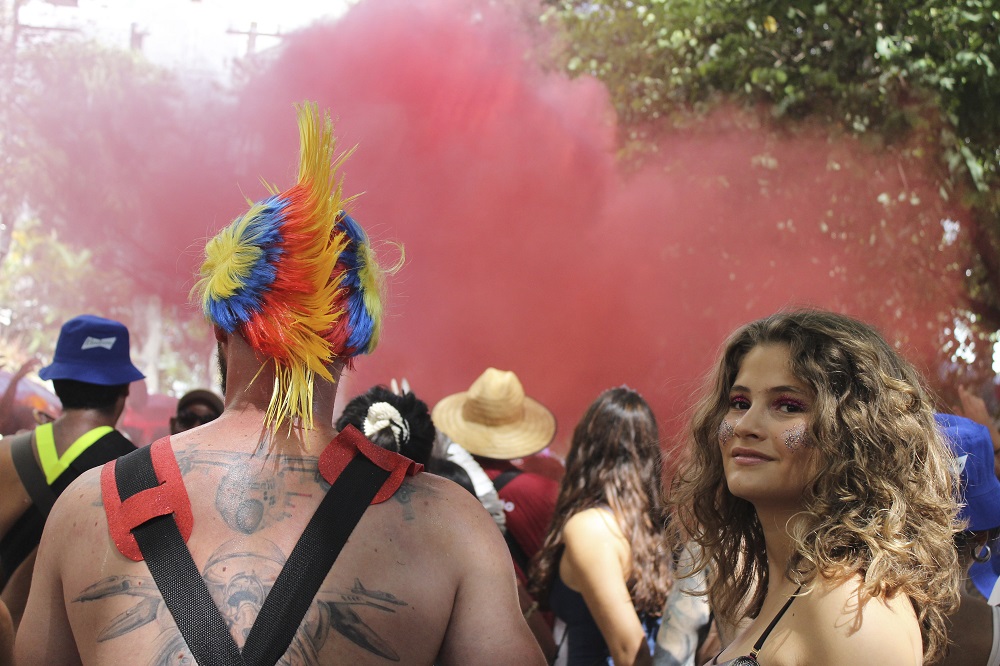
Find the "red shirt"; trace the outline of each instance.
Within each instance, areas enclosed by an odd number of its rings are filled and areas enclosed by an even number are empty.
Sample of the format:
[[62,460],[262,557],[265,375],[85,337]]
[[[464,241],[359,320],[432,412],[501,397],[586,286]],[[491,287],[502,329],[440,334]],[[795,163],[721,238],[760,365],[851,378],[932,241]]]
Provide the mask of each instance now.
[[[554,512],[559,489],[558,482],[546,477],[529,472],[522,472],[509,481],[498,493],[504,504],[507,530],[524,552],[529,561],[541,547],[549,529]],[[476,457],[479,463],[492,481],[505,471],[518,468],[508,461],[488,459]],[[527,582],[524,573],[515,561],[515,568],[522,583]]]

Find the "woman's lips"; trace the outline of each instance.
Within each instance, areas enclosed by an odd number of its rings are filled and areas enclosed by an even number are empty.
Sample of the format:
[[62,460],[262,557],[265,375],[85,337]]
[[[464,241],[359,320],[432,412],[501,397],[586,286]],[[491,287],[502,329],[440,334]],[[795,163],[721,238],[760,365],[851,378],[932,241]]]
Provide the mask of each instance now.
[[747,465],[752,465],[764,463],[773,460],[773,458],[753,449],[736,447],[731,450],[731,456],[736,464]]

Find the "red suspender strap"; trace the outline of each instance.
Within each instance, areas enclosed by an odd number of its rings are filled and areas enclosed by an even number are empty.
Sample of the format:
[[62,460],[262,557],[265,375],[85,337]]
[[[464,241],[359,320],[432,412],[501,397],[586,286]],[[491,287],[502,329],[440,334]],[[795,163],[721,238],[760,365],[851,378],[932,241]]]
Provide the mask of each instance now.
[[172,513],[185,543],[190,536],[193,526],[193,516],[189,497],[185,488],[177,461],[169,444],[169,438],[163,438],[151,444],[150,453],[156,478],[160,485],[143,490],[122,501],[119,494],[115,474],[117,460],[104,464],[101,475],[102,497],[108,522],[110,535],[123,555],[135,561],[141,561],[143,556],[132,533],[133,529],[155,517]]
[[348,425],[339,434],[322,452],[319,459],[319,470],[326,481],[332,485],[353,458],[358,451],[381,469],[390,472],[390,476],[381,487],[371,504],[377,504],[385,501],[393,495],[407,476],[413,476],[423,471],[423,465],[401,455],[375,445],[353,426]]

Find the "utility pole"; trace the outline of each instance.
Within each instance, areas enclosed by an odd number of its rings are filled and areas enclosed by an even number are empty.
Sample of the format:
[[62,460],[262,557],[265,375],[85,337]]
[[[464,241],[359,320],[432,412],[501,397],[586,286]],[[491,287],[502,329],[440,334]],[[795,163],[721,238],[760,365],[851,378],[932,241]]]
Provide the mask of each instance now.
[[249,30],[242,31],[231,28],[227,30],[227,34],[247,35],[247,47],[246,56],[253,55],[256,51],[256,41],[258,36],[265,36],[281,38],[284,36],[280,32],[276,33],[259,32],[257,21],[251,22]]

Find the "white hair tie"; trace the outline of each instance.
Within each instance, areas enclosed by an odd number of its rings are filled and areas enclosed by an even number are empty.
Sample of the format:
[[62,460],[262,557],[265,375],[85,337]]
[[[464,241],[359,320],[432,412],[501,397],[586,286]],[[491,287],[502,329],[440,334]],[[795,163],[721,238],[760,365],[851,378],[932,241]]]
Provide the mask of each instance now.
[[409,441],[409,427],[406,421],[395,407],[386,402],[376,402],[369,407],[363,424],[365,437],[369,437],[386,428],[390,428],[398,451],[402,443]]

